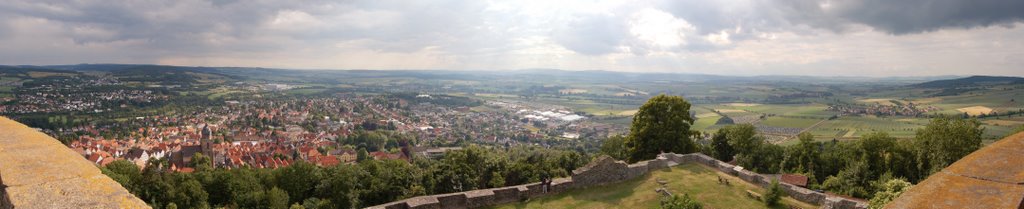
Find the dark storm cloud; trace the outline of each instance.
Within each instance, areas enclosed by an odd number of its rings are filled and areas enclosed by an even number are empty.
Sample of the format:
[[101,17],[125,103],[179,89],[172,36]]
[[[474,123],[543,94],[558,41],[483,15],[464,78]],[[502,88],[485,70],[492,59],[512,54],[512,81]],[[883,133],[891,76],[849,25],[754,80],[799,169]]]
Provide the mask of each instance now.
[[745,38],[753,32],[767,32],[788,29],[790,24],[785,18],[786,16],[783,12],[793,11],[782,10],[777,3],[765,0],[737,1],[709,1],[687,0],[674,1],[668,0],[658,6],[679,18],[684,19],[695,26],[701,34],[719,33],[721,31],[734,31],[739,28],[738,38]]
[[[701,33],[706,34],[739,27],[760,31],[778,31],[797,30],[800,25],[843,32],[852,24],[861,24],[895,35],[926,32],[942,29],[965,29],[998,25],[1009,26],[1024,19],[1024,1],[1018,0],[831,0],[771,0],[723,1],[679,0],[681,1],[665,1],[661,6],[667,11],[695,25]],[[741,33],[737,35],[749,35],[749,33]]]
[[[470,50],[473,46],[450,44],[453,40],[468,39],[484,32],[475,26],[481,25],[481,13],[486,5],[481,1],[261,1],[212,0],[154,1],[32,1],[24,0],[0,4],[0,13],[32,18],[39,18],[65,25],[68,31],[91,29],[110,33],[105,36],[68,32],[67,36],[80,44],[90,44],[131,40],[144,42],[143,48],[164,50],[171,52],[210,53],[232,50],[267,51],[280,50],[286,47],[267,42],[252,42],[247,46],[222,46],[205,43],[210,40],[220,38],[241,40],[277,36],[328,46],[332,42],[348,40],[373,40],[376,50],[400,52],[410,52],[433,46],[450,47],[454,50]],[[272,21],[282,13],[291,11],[309,15],[324,25],[295,31],[276,31],[267,28],[267,23]],[[397,13],[393,24],[383,24],[358,27],[362,23],[379,21],[373,15],[380,13]],[[350,14],[370,14],[347,19],[329,19]],[[493,42],[499,40],[476,40],[480,42]],[[488,33],[489,38],[499,37]]]
[[[202,43],[204,35],[214,34],[229,37],[245,37],[253,35],[258,24],[273,16],[275,10],[293,7],[289,5],[254,2],[243,4],[234,4],[222,1],[217,5],[207,1],[50,1],[46,2],[28,1],[12,1],[0,6],[0,11],[14,15],[31,18],[39,18],[63,25],[69,31],[68,36],[78,44],[90,44],[134,40],[145,43],[148,48],[155,50],[188,50],[194,52],[203,52],[216,50]],[[101,31],[107,35],[103,36],[75,33],[76,30],[92,30]]]
[[876,29],[895,34],[902,34],[926,32],[947,28],[971,28],[998,25],[1005,25],[1024,20],[1024,1],[1018,0],[902,0],[898,1],[886,0],[865,0],[861,1],[849,1],[837,3],[834,15],[856,22],[868,25]]

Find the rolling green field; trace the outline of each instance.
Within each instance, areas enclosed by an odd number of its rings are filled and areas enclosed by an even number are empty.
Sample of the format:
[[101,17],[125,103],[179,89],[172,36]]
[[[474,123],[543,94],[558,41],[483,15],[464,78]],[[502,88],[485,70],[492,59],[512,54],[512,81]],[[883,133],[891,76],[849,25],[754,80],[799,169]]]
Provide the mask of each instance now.
[[754,113],[765,114],[773,114],[783,116],[791,116],[814,117],[826,118],[836,114],[834,113],[826,111],[827,105],[814,103],[809,104],[762,104],[751,106],[716,105],[711,108],[739,109]]
[[928,123],[928,119],[918,118],[902,118],[898,119],[894,118],[862,117],[841,117],[837,119],[826,121],[809,131],[819,139],[844,138],[859,137],[865,134],[882,131],[886,132],[895,137],[906,138],[913,137],[917,129],[922,127]]
[[769,117],[759,123],[761,124],[775,127],[798,128],[804,128],[809,127],[821,121],[821,119],[796,118],[796,117]]
[[[668,191],[681,195],[686,193],[699,202],[706,208],[767,208],[763,202],[747,197],[746,190],[764,194],[766,190],[743,181],[739,178],[717,172],[704,166],[696,164],[685,164],[668,169],[655,171],[645,177],[618,183],[569,191],[561,194],[529,200],[524,202],[493,207],[498,209],[527,208],[559,209],[564,208],[659,208],[659,199],[661,195],[654,190],[661,186],[655,181],[660,178],[668,181]],[[785,196],[781,205],[775,208],[788,208],[783,205],[791,205],[801,208],[817,208],[816,206],[800,202]],[[730,181],[731,185],[718,184],[717,179],[720,175]]]
[[286,93],[293,94],[307,95],[316,94],[328,90],[324,88],[300,88],[298,89],[293,89],[285,91]]
[[697,130],[704,131],[709,128],[713,125],[721,118],[723,117],[720,116],[714,116],[710,117],[700,118],[696,120],[691,128],[693,130]]

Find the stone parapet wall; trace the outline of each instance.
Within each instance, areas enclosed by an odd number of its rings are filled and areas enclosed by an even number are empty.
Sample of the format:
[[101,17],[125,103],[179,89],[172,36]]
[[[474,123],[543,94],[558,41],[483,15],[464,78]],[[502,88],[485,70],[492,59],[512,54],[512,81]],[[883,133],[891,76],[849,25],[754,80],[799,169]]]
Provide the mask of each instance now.
[[[585,166],[574,170],[572,177],[553,179],[550,187],[545,194],[541,183],[534,183],[498,188],[476,190],[457,193],[443,194],[417,197],[375,206],[368,208],[394,209],[449,208],[476,208],[504,204],[561,193],[572,189],[581,188],[620,182],[644,176],[654,170],[665,169],[675,165],[691,163],[697,163],[765,188],[769,187],[772,181],[771,177],[746,170],[699,153],[685,154],[663,153],[653,160],[643,161],[632,164],[627,164],[622,161],[617,161],[607,156],[600,156]],[[791,197],[800,201],[816,204],[829,209],[863,209],[868,206],[865,202],[829,195],[786,183],[780,182],[780,187]]]
[[[737,170],[736,166],[729,164],[699,153],[687,154],[683,155],[671,153],[661,154],[661,158],[670,159],[680,159],[679,164],[683,164],[687,160],[704,165],[730,175],[736,176],[743,180],[761,187],[766,188],[770,187],[773,178],[744,169]],[[779,182],[780,187],[792,198],[804,202],[821,205],[822,208],[839,209],[863,209],[868,207],[866,202],[835,196],[830,196],[826,194],[808,189],[783,182]]]
[[0,208],[150,208],[147,204],[130,193],[118,183],[100,172],[96,166],[56,140],[27,126],[0,116],[0,194]]

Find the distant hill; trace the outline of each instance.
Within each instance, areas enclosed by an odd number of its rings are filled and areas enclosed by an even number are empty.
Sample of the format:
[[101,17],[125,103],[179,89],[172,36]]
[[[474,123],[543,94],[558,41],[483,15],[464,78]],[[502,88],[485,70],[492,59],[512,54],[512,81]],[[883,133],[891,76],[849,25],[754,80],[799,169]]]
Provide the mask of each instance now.
[[990,76],[971,76],[969,77],[954,79],[932,81],[910,85],[911,87],[928,88],[943,88],[958,87],[996,84],[1024,84],[1024,78],[1018,77]]
[[4,66],[0,65],[0,76],[27,79],[44,77],[55,76],[71,76],[80,75],[80,72],[64,70],[53,69],[45,68],[33,68],[17,66]]
[[111,70],[109,72],[116,77],[123,81],[151,82],[155,83],[159,83],[167,85],[186,85],[200,83],[207,83],[203,81],[223,82],[227,79],[236,78],[233,76],[219,73],[214,68],[196,67],[183,67],[173,66],[151,65],[141,65],[127,68]]

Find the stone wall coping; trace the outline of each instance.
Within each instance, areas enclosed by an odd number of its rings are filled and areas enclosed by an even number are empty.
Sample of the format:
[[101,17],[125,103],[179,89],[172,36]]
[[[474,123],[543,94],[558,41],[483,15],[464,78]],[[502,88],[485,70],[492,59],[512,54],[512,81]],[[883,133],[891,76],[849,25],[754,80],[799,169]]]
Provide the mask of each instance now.
[[0,117],[0,183],[0,209],[15,208],[151,208],[145,202],[137,198],[115,181],[100,172],[99,168],[55,139],[34,129],[4,117]]

